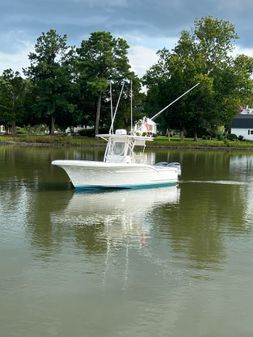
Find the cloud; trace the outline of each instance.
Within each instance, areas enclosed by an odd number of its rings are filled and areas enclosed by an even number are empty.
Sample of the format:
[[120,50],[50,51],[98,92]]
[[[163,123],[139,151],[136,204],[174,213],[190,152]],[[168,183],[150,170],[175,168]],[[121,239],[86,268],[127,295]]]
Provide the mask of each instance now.
[[18,72],[22,73],[22,68],[27,67],[28,65],[27,54],[24,52],[22,52],[14,54],[9,54],[0,52],[0,73],[2,73],[4,69],[5,70],[10,68],[15,71],[20,71]]
[[158,57],[157,52],[163,48],[172,49],[176,45],[177,39],[175,38],[158,38],[154,40],[152,37],[148,37],[143,35],[133,34],[135,35],[130,35],[126,34],[125,38],[130,45],[129,52],[129,60],[133,70],[138,74],[138,76],[142,77],[148,69],[158,61]]
[[233,51],[233,55],[236,56],[242,54],[252,57],[253,57],[253,48],[244,48],[240,46],[236,46],[234,50]]
[[42,0],[13,0],[10,2],[1,1],[0,8],[1,13],[0,32],[5,32],[22,30],[34,40],[43,31],[54,28],[63,33],[71,34],[72,38],[78,40],[81,36],[86,35],[93,31],[102,30],[107,30],[117,34],[123,34],[131,32],[137,32],[148,36],[159,37],[177,37],[183,29],[189,30],[193,25],[194,19],[209,15],[229,20],[237,25],[238,30],[243,36],[243,41],[253,45],[252,37],[252,15],[253,3],[248,0],[202,0],[144,0]]
[[18,50],[12,53],[2,52],[0,50],[0,74],[5,70],[10,68],[14,71],[19,71],[22,75],[22,69],[28,67],[29,64],[28,55],[33,49],[33,47],[29,45],[26,45],[26,47],[20,50]]
[[142,46],[135,46],[131,48],[130,47],[129,56],[129,60],[132,68],[135,73],[142,77],[145,73],[151,66],[157,62],[158,58],[156,54],[156,50]]
[[170,48],[174,46],[178,39],[182,30],[191,30],[194,26],[194,19],[209,15],[229,21],[234,24],[240,38],[237,42],[238,47],[251,51],[253,47],[253,27],[252,22],[253,2],[248,0],[155,0],[46,0],[14,0],[10,1],[0,1],[1,18],[0,23],[0,53],[1,69],[5,68],[9,60],[9,68],[13,65],[20,68],[28,63],[27,56],[29,48],[35,44],[42,32],[46,32],[51,28],[56,29],[59,34],[67,34],[71,45],[79,45],[82,39],[86,39],[93,31],[109,31],[115,36],[120,36],[126,39],[131,47],[129,57],[134,68],[139,74],[143,74],[145,68],[149,66],[155,59],[156,51],[164,47]]

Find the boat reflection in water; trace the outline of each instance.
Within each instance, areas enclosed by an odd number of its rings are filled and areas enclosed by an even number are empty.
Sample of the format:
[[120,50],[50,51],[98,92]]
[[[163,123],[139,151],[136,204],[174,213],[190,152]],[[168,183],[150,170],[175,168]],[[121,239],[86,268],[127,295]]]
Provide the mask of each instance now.
[[119,190],[103,192],[88,192],[90,193],[75,192],[69,202],[67,206],[63,212],[51,214],[51,221],[55,224],[63,224],[69,228],[81,229],[80,230],[89,228],[89,233],[94,232],[95,240],[99,242],[102,238],[107,240],[111,239],[115,242],[119,243],[126,238],[136,239],[142,244],[145,240],[145,236],[150,232],[150,222],[148,218],[156,207],[168,204],[178,204],[180,196],[180,189],[176,186],[143,190]]
[[150,254],[148,260],[152,259],[153,254],[151,245],[152,231],[154,220],[153,213],[157,208],[162,207],[172,206],[179,203],[180,195],[180,189],[176,186],[143,190],[119,190],[107,192],[74,193],[72,197],[64,211],[51,214],[51,221],[56,228],[65,228],[65,233],[68,232],[68,238],[74,240],[74,244],[79,255],[82,250],[87,258],[89,256],[88,264],[92,256],[103,256],[102,279],[101,278],[103,288],[113,284],[116,278],[124,289],[128,288],[129,263],[139,255],[137,252],[141,249],[143,255]]

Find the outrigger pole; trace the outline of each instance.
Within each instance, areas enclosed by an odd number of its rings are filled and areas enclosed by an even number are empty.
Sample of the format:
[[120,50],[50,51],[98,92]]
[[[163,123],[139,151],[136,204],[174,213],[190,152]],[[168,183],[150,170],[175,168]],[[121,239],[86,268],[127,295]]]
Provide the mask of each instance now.
[[173,101],[168,105],[165,107],[152,117],[149,119],[154,120],[156,118],[164,111],[169,107],[175,103],[177,101],[187,94],[200,84],[200,82],[199,82],[185,92],[180,96]]

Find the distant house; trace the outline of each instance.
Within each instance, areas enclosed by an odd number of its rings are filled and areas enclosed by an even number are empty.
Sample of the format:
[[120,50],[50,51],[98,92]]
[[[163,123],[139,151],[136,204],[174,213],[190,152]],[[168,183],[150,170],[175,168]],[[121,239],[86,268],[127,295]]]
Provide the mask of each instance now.
[[146,117],[143,117],[143,119],[141,119],[136,123],[134,127],[134,131],[141,134],[146,133],[146,134],[155,135],[157,132],[157,124],[150,119]]
[[0,125],[0,134],[1,134],[5,133],[5,129],[3,125]]
[[233,118],[231,126],[231,134],[234,134],[238,136],[243,136],[244,139],[249,140],[253,140],[253,109],[249,108],[245,108],[237,115]]

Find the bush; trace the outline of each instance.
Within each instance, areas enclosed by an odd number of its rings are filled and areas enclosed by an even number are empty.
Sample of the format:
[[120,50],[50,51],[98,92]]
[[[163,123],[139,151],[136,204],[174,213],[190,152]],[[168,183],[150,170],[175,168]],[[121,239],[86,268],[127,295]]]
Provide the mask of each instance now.
[[94,128],[89,128],[91,129],[82,129],[78,131],[78,133],[80,136],[93,137],[94,137],[95,133],[95,132]]
[[243,141],[244,139],[245,138],[241,135],[239,135],[238,138],[239,141]]
[[238,139],[237,135],[233,134],[229,134],[228,136],[227,134],[227,139],[233,141],[237,140]]
[[[78,131],[78,135],[82,136],[91,137],[95,137],[95,130],[94,128],[90,128],[88,129],[82,129]],[[99,134],[108,134],[109,130],[110,129],[102,127],[100,128],[99,129]]]
[[211,136],[209,135],[203,135],[202,138],[202,140],[211,140]]
[[224,135],[220,134],[219,134],[216,136],[217,140],[222,141],[220,140],[224,140]]
[[16,128],[16,134],[20,135],[24,135],[29,133],[28,132],[25,128],[17,127]]
[[230,144],[228,140],[229,139],[224,139],[224,145],[228,147],[230,146]]

